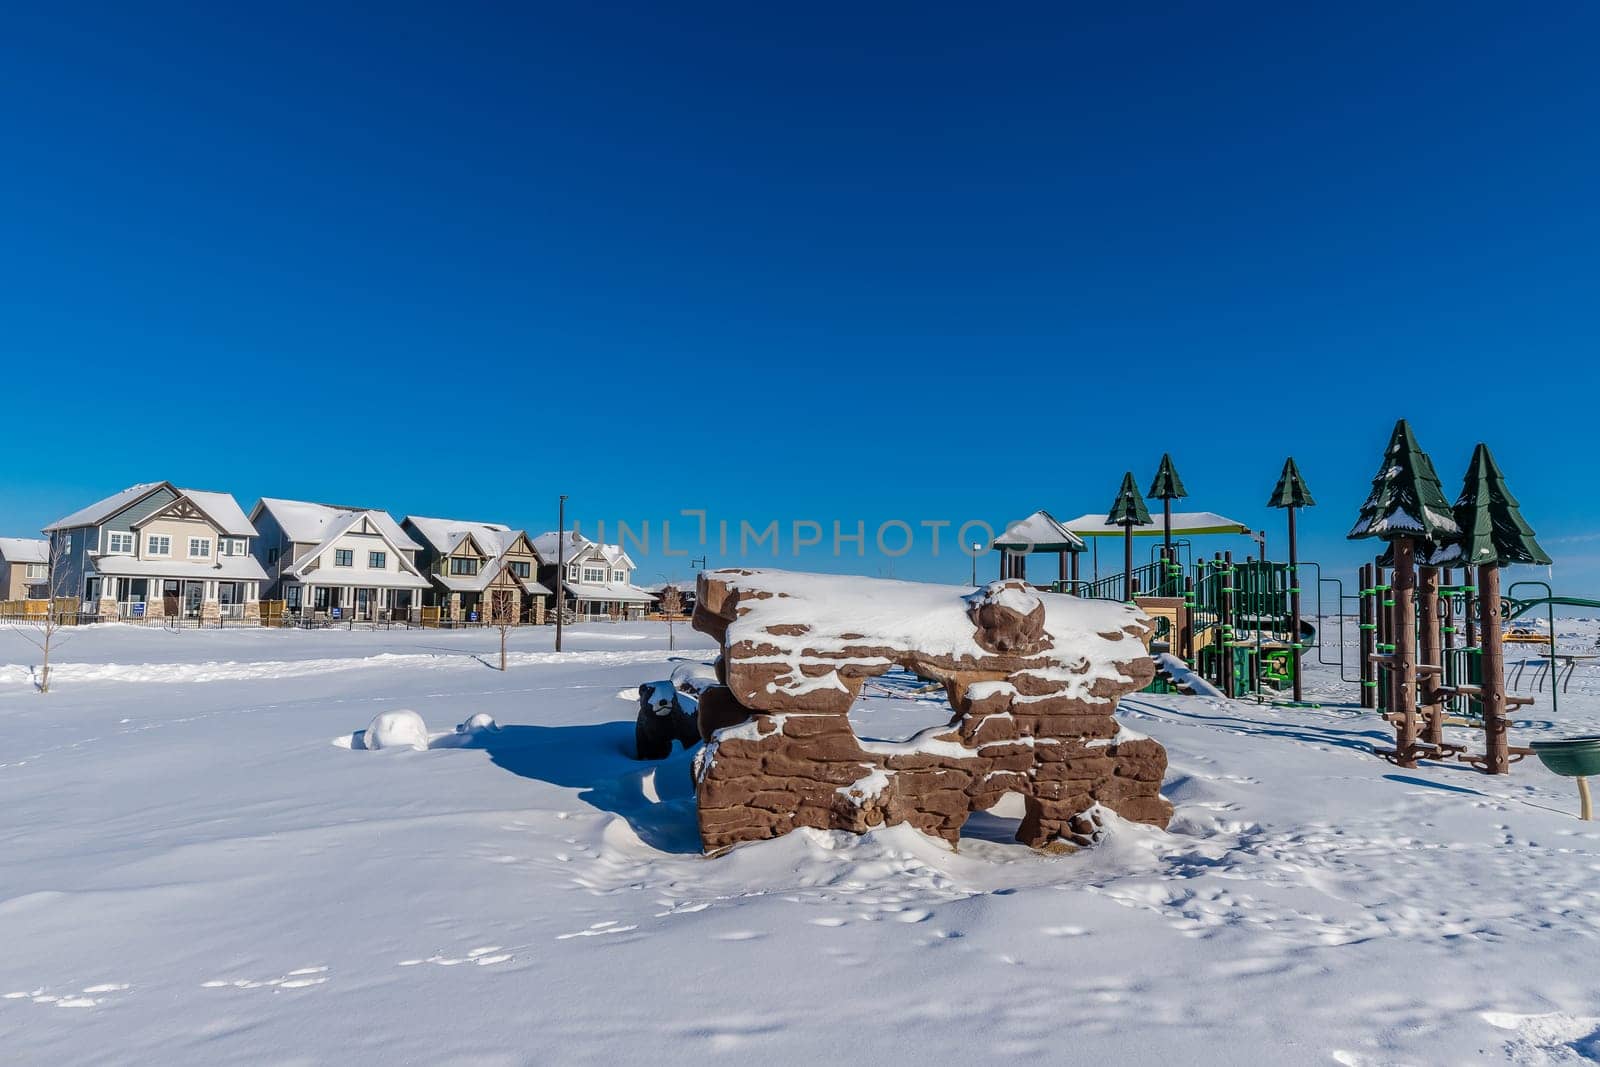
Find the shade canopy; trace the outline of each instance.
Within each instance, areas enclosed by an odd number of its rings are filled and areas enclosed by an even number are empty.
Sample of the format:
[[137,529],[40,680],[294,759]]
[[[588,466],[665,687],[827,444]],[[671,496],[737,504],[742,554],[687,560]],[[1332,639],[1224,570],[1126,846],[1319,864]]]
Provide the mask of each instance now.
[[993,541],[993,549],[1024,553],[1081,552],[1087,547],[1083,540],[1044,510],[1040,510],[1025,518],[1008,526],[1004,532]]
[[[1174,512],[1171,517],[1173,535],[1231,534],[1246,535],[1252,532],[1247,525],[1212,512]],[[1090,513],[1064,523],[1067,529],[1080,537],[1123,537],[1125,530],[1123,526],[1110,523],[1105,515]],[[1160,525],[1145,527],[1133,527],[1133,535],[1137,537],[1150,536],[1163,536],[1164,531]]]

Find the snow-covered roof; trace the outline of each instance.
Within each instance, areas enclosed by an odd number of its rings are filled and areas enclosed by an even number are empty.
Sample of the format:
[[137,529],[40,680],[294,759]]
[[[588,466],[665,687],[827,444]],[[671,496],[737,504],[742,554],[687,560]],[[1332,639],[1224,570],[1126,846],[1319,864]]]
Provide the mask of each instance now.
[[344,568],[322,567],[305,574],[292,574],[293,579],[309,586],[423,589],[431,588],[428,579],[409,570],[394,572],[377,572]]
[[[622,567],[632,571],[637,565],[618,544],[598,544],[585,538],[573,531],[567,531],[564,548],[561,558],[562,562],[573,562],[590,553],[596,553],[612,567]],[[558,532],[545,532],[531,541],[535,551],[542,561],[554,565],[557,561],[557,548],[563,542]]]
[[43,528],[43,532],[49,533],[54,531],[98,524],[129,505],[168,483],[154,482],[133,485],[53,522]]
[[633,603],[648,603],[655,599],[647,592],[630,584],[617,583],[599,584],[572,582],[565,582],[563,587],[566,594],[579,601],[607,601]]
[[266,581],[268,577],[258,561],[250,556],[219,556],[212,560],[204,562],[164,559],[145,559],[121,555],[105,555],[96,558],[94,565],[99,574],[126,577],[151,577]]
[[[1247,525],[1216,513],[1206,512],[1173,512],[1172,517],[1172,531],[1175,535],[1230,534],[1247,534],[1252,532]],[[1082,537],[1111,536],[1124,537],[1124,527],[1108,523],[1104,513],[1090,513],[1078,517],[1064,524],[1068,530]],[[1163,536],[1163,522],[1157,518],[1152,525],[1132,528],[1134,536]]]
[[542,561],[552,565],[558,563],[558,549],[560,561],[570,561],[594,544],[573,531],[567,531],[564,539],[558,531],[549,531],[531,540],[533,548]]
[[8,563],[49,563],[49,543],[46,539],[24,538],[0,538],[0,559]]
[[368,516],[396,549],[419,550],[422,546],[405,533],[385,510],[353,508],[274,498],[262,498],[256,506],[271,514],[291,542],[316,544],[322,542],[330,525],[343,522],[348,530],[348,516]]
[[130,505],[164,487],[190,500],[221,528],[222,532],[231,536],[254,536],[257,532],[231,494],[181,488],[164,481],[134,485],[54,522],[44,528],[45,532],[96,525],[112,517]]
[[1011,524],[993,543],[993,548],[1010,550],[1056,552],[1063,551],[1082,551],[1086,546],[1083,540],[1056,520],[1047,511],[1039,510],[1026,518]]
[[503,524],[411,516],[406,516],[404,522],[413,527],[433,549],[443,555],[449,555],[469,536],[490,557],[500,556],[515,540],[518,532]]

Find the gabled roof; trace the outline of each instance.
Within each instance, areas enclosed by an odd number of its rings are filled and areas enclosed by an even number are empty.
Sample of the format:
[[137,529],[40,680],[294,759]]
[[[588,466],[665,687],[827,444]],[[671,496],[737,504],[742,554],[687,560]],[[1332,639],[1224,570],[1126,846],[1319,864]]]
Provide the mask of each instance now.
[[11,564],[26,563],[36,563],[41,564],[49,562],[49,543],[46,539],[24,538],[0,538],[0,560]]
[[186,497],[226,535],[247,537],[254,536],[257,532],[231,494],[180,488],[166,481],[134,485],[43,527],[46,532],[98,525],[163,487],[182,497]]
[[454,554],[464,540],[470,537],[484,555],[493,559],[504,553],[516,539],[518,532],[503,524],[411,516],[406,516],[403,522],[411,527],[436,551],[442,555]]
[[1040,510],[1025,518],[1008,526],[1002,535],[993,542],[993,548],[1029,552],[1083,551],[1086,546],[1083,540],[1056,520],[1046,511]]
[[423,547],[405,533],[385,510],[353,508],[276,498],[262,498],[257,504],[252,514],[265,510],[271,514],[291,542],[317,544],[323,541],[330,525],[344,521],[349,516],[368,516],[394,548],[415,551]]
[[257,532],[233,496],[227,493],[182,489],[178,493],[188,498],[225,533],[232,536],[253,537]]

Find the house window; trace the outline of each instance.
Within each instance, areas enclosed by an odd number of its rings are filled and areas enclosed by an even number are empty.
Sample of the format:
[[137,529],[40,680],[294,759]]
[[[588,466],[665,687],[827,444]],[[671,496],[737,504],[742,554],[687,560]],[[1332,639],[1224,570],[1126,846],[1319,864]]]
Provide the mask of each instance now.
[[380,551],[369,551],[369,569],[380,570],[385,569],[387,556],[386,552]]
[[27,564],[26,577],[31,580],[40,580],[48,578],[48,566],[45,564]]
[[112,554],[132,554],[134,550],[134,535],[129,532],[108,532],[108,552]]
[[450,575],[476,575],[479,570],[479,559],[467,557],[450,557]]
[[267,555],[267,562],[268,566],[272,566],[276,564],[279,558],[280,552],[278,548],[274,547],[269,549]]
[[353,567],[353,550],[349,549],[336,549],[334,564],[337,567]]
[[531,564],[527,561],[510,561],[509,566],[512,574],[519,578],[526,579],[530,578],[531,574]]
[[146,539],[146,555],[156,557],[166,557],[171,555],[171,537],[166,535],[148,535]]
[[584,567],[582,573],[583,575],[582,580],[587,583],[602,584],[606,582],[606,571],[602,568],[596,568]]
[[223,539],[220,543],[220,550],[222,554],[232,556],[241,556],[245,554],[245,541],[242,539]]
[[211,541],[207,538],[189,538],[188,543],[188,553],[191,558],[209,558],[211,554]]
[[577,581],[579,578],[579,569],[575,564],[568,567],[567,579],[571,581]]
[[619,583],[626,583],[627,579],[627,572],[623,570],[614,570],[612,573],[612,581]]

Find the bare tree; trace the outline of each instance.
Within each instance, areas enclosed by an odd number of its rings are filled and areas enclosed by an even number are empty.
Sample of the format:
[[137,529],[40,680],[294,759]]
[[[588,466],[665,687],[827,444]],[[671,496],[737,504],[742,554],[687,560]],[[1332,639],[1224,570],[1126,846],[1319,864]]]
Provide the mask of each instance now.
[[67,557],[67,537],[52,538],[47,563],[46,591],[48,599],[44,615],[37,617],[25,614],[19,619],[8,620],[7,627],[17,633],[41,651],[42,661],[37,678],[36,687],[40,693],[49,693],[52,652],[68,639],[59,633],[64,625],[63,614],[58,611],[58,601],[68,595],[65,586],[71,574],[64,565]]
[[681,615],[683,608],[683,597],[681,592],[675,584],[668,583],[663,587],[660,599],[661,612],[666,616],[669,627],[669,651],[675,650],[675,621]]
[[503,672],[507,670],[507,644],[509,633],[518,623],[517,612],[514,606],[514,594],[509,590],[491,590],[489,592],[489,623],[499,629],[500,639],[500,658],[499,669]]

